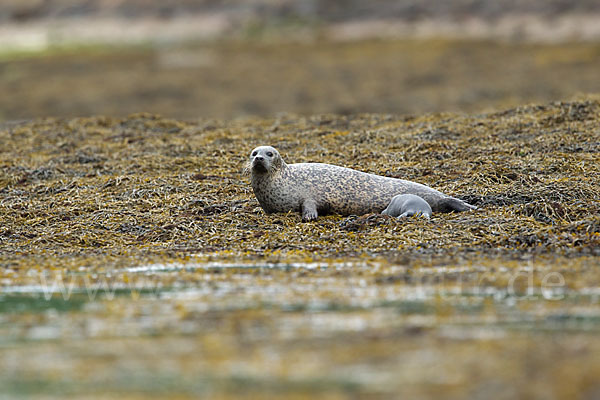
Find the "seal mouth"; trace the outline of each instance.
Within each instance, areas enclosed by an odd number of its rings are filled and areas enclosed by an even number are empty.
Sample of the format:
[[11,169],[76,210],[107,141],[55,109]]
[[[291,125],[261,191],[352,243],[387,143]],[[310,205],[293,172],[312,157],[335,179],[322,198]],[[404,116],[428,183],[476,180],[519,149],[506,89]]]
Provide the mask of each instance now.
[[264,173],[268,172],[268,170],[262,161],[254,161],[251,168],[253,172]]

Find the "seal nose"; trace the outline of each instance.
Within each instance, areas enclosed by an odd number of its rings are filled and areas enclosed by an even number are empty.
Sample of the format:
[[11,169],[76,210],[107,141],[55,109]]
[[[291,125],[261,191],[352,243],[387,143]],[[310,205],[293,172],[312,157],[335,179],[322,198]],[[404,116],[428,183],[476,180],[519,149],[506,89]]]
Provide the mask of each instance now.
[[261,156],[256,156],[255,159],[255,161],[262,161],[265,159]]

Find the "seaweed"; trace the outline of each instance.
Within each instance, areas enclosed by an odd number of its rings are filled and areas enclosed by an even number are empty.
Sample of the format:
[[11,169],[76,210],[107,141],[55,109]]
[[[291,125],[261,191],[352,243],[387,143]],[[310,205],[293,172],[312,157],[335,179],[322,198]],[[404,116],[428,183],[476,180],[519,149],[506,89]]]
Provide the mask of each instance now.
[[[69,252],[156,255],[168,253],[183,256],[195,252],[217,255],[239,254],[249,258],[266,256],[275,248],[280,256],[326,259],[346,254],[393,257],[397,251],[419,258],[425,243],[439,255],[474,252],[483,256],[491,249],[520,254],[561,252],[573,256],[597,253],[598,244],[600,164],[593,143],[598,143],[599,102],[592,99],[523,107],[476,116],[456,115],[425,115],[407,119],[368,114],[344,116],[287,117],[284,125],[280,120],[260,119],[215,123],[207,132],[206,121],[178,121],[149,114],[137,114],[123,119],[104,117],[39,120],[8,125],[0,132],[4,145],[1,155],[2,174],[0,178],[2,258],[26,262],[30,255],[58,256]],[[252,193],[242,167],[250,149],[261,142],[278,146],[288,162],[318,161],[338,164],[378,174],[415,180],[478,205],[478,211],[460,214],[436,214],[430,223],[413,220],[399,221],[380,216],[349,217],[327,216],[312,224],[301,223],[298,215],[264,215]],[[566,146],[579,146],[577,152],[565,152]]]

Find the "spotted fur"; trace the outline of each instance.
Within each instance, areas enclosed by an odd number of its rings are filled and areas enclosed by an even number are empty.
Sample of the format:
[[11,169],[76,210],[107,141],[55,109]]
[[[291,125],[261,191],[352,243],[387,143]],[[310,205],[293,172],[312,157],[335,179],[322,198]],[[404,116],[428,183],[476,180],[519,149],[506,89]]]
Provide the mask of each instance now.
[[345,215],[362,215],[368,213],[380,213],[386,208],[394,196],[407,193],[414,194],[424,199],[434,211],[446,212],[451,211],[466,211],[476,207],[421,184],[399,179],[384,177],[338,166],[320,163],[310,163],[286,164],[276,149],[270,146],[262,146],[253,150],[250,157],[251,184],[256,197],[265,213],[296,211],[301,213],[304,220],[314,220],[319,215],[334,213]]

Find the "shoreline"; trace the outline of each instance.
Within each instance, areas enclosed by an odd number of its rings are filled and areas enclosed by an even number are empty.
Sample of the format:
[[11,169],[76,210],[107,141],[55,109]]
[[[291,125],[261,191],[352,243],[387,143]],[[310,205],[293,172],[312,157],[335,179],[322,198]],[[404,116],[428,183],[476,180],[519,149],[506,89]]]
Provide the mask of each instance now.
[[0,28],[0,48],[2,52],[17,51],[43,51],[53,47],[80,45],[132,45],[147,44],[162,45],[230,39],[257,39],[271,41],[290,41],[313,42],[321,39],[340,42],[373,39],[427,39],[440,38],[458,40],[493,40],[532,43],[594,42],[600,40],[600,14],[587,14],[577,13],[552,17],[546,17],[530,14],[516,14],[490,19],[475,16],[460,18],[428,18],[411,21],[402,19],[383,19],[355,20],[333,23],[273,20],[273,22],[244,20],[237,19],[225,13],[207,13],[175,18],[164,18],[148,17],[131,19],[114,17],[104,18],[79,18],[47,19],[40,21],[24,23],[4,23]]

